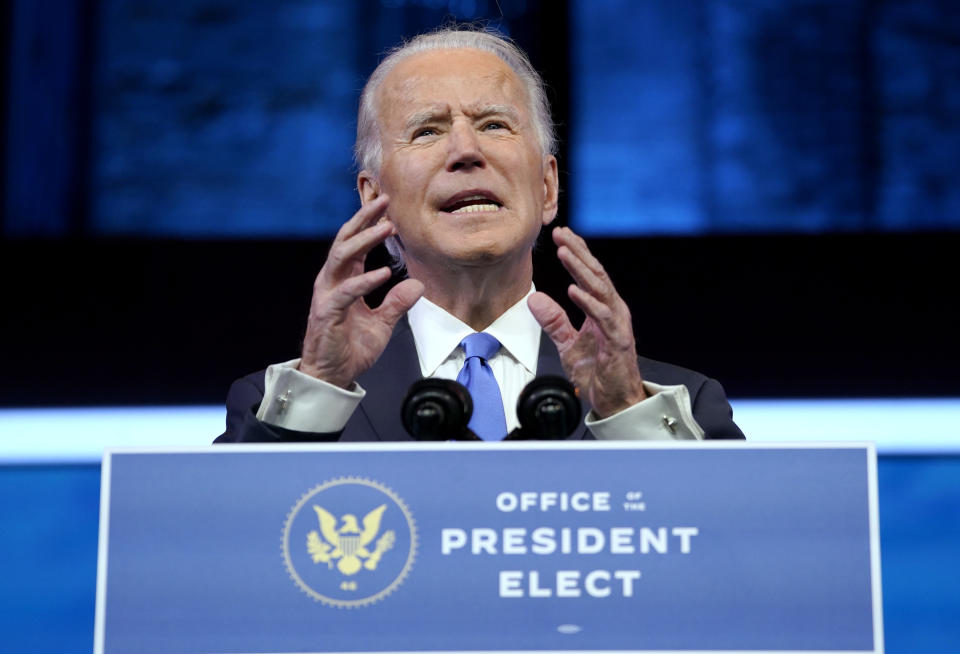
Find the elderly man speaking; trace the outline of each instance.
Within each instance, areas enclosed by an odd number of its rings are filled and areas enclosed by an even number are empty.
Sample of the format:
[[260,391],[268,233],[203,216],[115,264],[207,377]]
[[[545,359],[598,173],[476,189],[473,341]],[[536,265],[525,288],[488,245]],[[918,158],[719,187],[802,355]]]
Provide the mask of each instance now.
[[[401,402],[409,385],[424,376],[465,380],[481,409],[481,425],[470,425],[485,440],[500,440],[518,424],[515,405],[522,388],[536,377],[549,374],[565,375],[591,409],[570,438],[625,439],[742,438],[720,384],[697,373],[637,356],[630,311],[583,240],[567,227],[551,230],[559,259],[573,279],[568,295],[586,316],[577,329],[557,302],[533,288],[532,250],[541,231],[556,217],[559,193],[554,133],[542,81],[524,53],[506,39],[488,32],[453,28],[418,36],[389,54],[368,79],[360,100],[356,148],[361,209],[342,226],[316,279],[301,357],[235,381],[227,399],[227,429],[217,442],[354,441],[407,439],[400,422]],[[406,269],[409,277],[395,285],[376,309],[367,305],[363,297],[390,279],[391,269],[364,270],[365,255],[382,242]]]

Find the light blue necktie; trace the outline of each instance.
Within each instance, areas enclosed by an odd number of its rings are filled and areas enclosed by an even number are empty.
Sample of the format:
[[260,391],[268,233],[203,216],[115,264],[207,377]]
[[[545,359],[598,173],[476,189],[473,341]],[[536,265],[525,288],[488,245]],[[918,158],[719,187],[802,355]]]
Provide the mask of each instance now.
[[483,440],[502,440],[506,434],[506,425],[502,399],[499,386],[487,361],[500,349],[501,343],[491,335],[482,332],[472,334],[463,339],[460,344],[466,355],[464,365],[457,377],[457,381],[465,386],[470,392],[474,407],[468,427]]

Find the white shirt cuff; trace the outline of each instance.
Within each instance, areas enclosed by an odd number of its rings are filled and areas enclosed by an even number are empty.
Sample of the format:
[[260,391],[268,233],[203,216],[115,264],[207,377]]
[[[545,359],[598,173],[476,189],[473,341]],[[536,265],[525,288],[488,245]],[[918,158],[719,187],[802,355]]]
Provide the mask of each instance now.
[[693,417],[692,408],[688,388],[684,385],[669,385],[665,386],[645,381],[643,386],[648,394],[646,399],[604,419],[598,419],[592,410],[588,414],[585,424],[597,440],[703,440],[704,432]]
[[355,383],[353,390],[346,390],[298,371],[299,358],[269,366],[266,371],[264,396],[256,416],[261,421],[276,427],[303,432],[328,433],[341,431],[365,395],[365,390]]

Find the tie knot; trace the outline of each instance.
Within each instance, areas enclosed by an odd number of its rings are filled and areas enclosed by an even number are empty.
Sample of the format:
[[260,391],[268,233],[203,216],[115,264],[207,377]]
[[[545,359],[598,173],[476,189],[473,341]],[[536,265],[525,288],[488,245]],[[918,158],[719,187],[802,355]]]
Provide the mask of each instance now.
[[500,342],[494,337],[484,332],[480,332],[469,335],[461,341],[460,345],[465,351],[466,358],[477,357],[487,360],[494,356],[501,346]]

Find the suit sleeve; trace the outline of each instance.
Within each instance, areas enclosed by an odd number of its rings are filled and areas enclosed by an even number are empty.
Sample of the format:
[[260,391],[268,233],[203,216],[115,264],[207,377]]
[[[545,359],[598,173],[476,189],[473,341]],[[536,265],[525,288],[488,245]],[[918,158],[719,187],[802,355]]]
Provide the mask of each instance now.
[[693,416],[705,433],[705,439],[735,439],[744,440],[745,436],[733,420],[732,408],[720,383],[713,379],[706,378],[693,396]]
[[227,396],[226,407],[226,431],[214,440],[214,444],[231,443],[268,443],[291,442],[336,442],[339,438],[341,432],[327,433],[301,432],[269,425],[257,419],[256,414],[263,397],[264,390],[264,371],[236,380],[231,386]]

